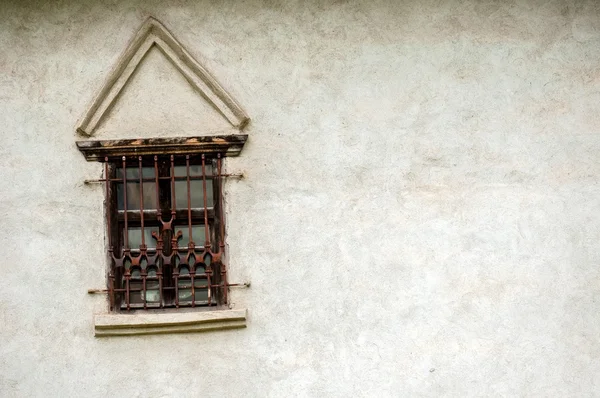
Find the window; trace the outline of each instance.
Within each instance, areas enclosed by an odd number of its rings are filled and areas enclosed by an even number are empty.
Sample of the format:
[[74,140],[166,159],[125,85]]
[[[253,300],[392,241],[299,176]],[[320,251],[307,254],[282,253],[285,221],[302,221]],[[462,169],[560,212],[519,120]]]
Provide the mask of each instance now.
[[[105,177],[101,181],[105,186],[108,259],[108,289],[90,289],[91,294],[109,292],[111,309],[118,310],[194,307],[203,306],[212,308],[227,303],[228,287],[246,285],[227,283],[227,268],[224,262],[225,235],[222,188],[225,175],[221,173],[224,158],[239,155],[248,137],[243,131],[251,119],[237,102],[157,19],[149,17],[142,25],[118,60],[109,76],[78,124],[77,131],[81,136],[92,137],[101,123],[115,104],[118,97],[151,48],[158,47],[166,58],[187,81],[231,126],[226,135],[77,141],[77,146],[88,161],[104,162]],[[203,319],[199,310],[196,314],[177,314],[176,318],[185,319],[185,331],[193,330],[190,319]],[[153,323],[152,331],[160,325],[162,332],[174,326],[163,321]],[[102,321],[95,326],[104,334],[113,321]],[[227,322],[239,322],[240,316],[229,313],[222,317]],[[124,333],[123,326],[133,319],[129,319],[115,328],[114,333]],[[143,318],[160,317],[164,314],[144,314]],[[123,318],[120,314],[110,314],[106,319]],[[139,326],[126,333],[138,334]],[[203,320],[213,322],[213,316]]]
[[109,256],[112,260],[112,268],[109,277],[109,293],[111,297],[111,306],[122,309],[145,308],[209,306],[224,302],[222,285],[224,270],[220,261],[224,240],[220,184],[221,166],[220,154],[215,159],[202,155],[139,156],[128,158],[124,155],[120,162],[111,162],[109,158],[105,158],[105,175],[110,176],[106,183],[107,220],[109,243]]
[[125,310],[216,306],[227,303],[227,270],[224,263],[225,233],[222,185],[226,176],[223,172],[223,156],[238,154],[247,136],[226,136],[225,138],[179,139],[190,145],[156,145],[156,140],[104,141],[81,141],[77,144],[88,160],[99,160],[103,162],[107,235],[108,256],[109,260],[108,289],[111,310]]

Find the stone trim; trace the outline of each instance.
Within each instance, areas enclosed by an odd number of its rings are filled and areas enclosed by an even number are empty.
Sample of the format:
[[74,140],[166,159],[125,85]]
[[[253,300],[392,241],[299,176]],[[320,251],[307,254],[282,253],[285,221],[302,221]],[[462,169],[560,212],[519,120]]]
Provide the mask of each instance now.
[[146,54],[155,45],[196,90],[234,127],[242,131],[250,119],[240,106],[225,90],[207,70],[197,61],[190,54],[165,27],[156,19],[149,17],[142,25],[120,58],[88,110],[78,124],[77,132],[84,136],[92,136],[97,126],[103,117],[108,111]]
[[94,317],[95,336],[99,337],[178,333],[185,333],[244,328],[246,327],[247,309],[238,309],[236,310],[226,310],[167,313],[144,313],[122,314],[99,314]]
[[78,148],[83,154],[87,161],[104,161],[106,156],[110,158],[125,156],[136,156],[166,154],[172,155],[183,154],[212,153],[221,153],[225,156],[238,156],[247,140],[248,136],[243,134],[235,135],[186,137],[162,138],[140,139],[106,140],[99,140],[77,141],[76,143]]

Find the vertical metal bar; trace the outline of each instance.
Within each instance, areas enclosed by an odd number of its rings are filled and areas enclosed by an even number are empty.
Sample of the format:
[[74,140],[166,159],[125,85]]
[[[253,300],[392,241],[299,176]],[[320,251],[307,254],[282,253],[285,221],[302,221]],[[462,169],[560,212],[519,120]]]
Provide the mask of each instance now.
[[163,284],[162,273],[161,271],[157,272],[157,273],[159,284],[159,292],[160,308],[163,308],[164,306],[163,293]]
[[179,291],[178,290],[178,273],[174,273],[173,277],[175,281],[175,304],[176,308],[179,308],[179,304],[178,295]]
[[145,242],[144,225],[144,208],[143,189],[143,185],[142,162],[142,157],[140,156],[138,157],[139,165],[138,164],[139,172],[139,180],[140,188],[139,186],[140,198],[140,205],[141,235],[141,250],[146,248]]
[[124,248],[125,250],[129,249],[128,231],[127,196],[127,175],[126,162],[126,158],[124,155],[122,158],[123,186],[123,191],[124,213]]
[[[127,177],[126,158],[124,155],[122,158],[123,186],[124,204],[124,239],[123,258],[129,257],[129,250],[128,229],[127,188]],[[126,281],[125,285],[126,291],[126,305],[128,311],[130,308],[130,270],[125,268],[125,277]],[[122,262],[125,264],[126,259]]]
[[[205,156],[203,153],[201,157],[202,173],[203,204],[204,214],[205,238],[205,248],[203,254],[206,258],[206,253],[211,251],[211,246],[209,229],[208,224],[208,214],[207,191],[206,177],[205,166]],[[207,287],[208,304],[211,305],[211,288],[210,290],[211,281],[210,276],[212,271],[211,268],[211,263],[205,265],[205,276],[206,274],[208,289]],[[203,257],[203,263],[205,260]],[[212,260],[212,254],[211,257],[211,262]]]
[[195,267],[197,262],[195,261],[193,270],[189,262],[189,260],[194,250],[195,242],[194,244],[192,233],[191,201],[191,193],[190,170],[190,156],[186,154],[186,171],[187,193],[188,224],[188,252],[187,256],[188,262],[191,285],[191,293],[192,307],[195,307],[195,292],[194,285]]
[[[175,259],[178,253],[177,235],[175,231],[175,227],[173,223],[176,217],[176,201],[175,182],[174,159],[174,155],[170,155],[170,165],[171,173],[170,171],[171,181],[171,219],[170,224],[172,237],[171,246],[171,250],[170,254],[171,258],[170,263],[172,267],[175,262]],[[175,280],[175,303],[177,309],[179,307],[178,302],[178,281],[177,274],[171,275]],[[179,267],[179,264],[176,265]]]
[[192,233],[192,229],[191,206],[191,200],[190,177],[190,164],[189,155],[186,155],[186,171],[187,191],[188,225],[188,248],[190,248],[193,242]]
[[108,157],[105,157],[104,170],[106,185],[105,201],[106,211],[107,226],[108,234],[108,252],[111,253],[113,252],[112,239],[111,227],[110,196],[110,179],[108,173]]
[[172,220],[175,218],[176,214],[176,197],[175,186],[174,165],[174,155],[171,155],[170,159],[171,163],[171,193],[172,197],[171,210]]
[[190,269],[191,292],[191,298],[192,302],[191,306],[194,307],[195,307],[195,269],[193,272]]
[[[114,282],[115,280],[114,273],[111,268],[111,270],[109,274],[109,296],[110,308],[111,312],[113,310],[115,306],[114,291]],[[111,263],[111,267],[112,269],[112,265]]]
[[144,270],[142,270],[142,285],[143,299],[143,303],[144,309],[147,309],[146,292],[146,276]]
[[210,248],[210,236],[208,226],[208,215],[207,196],[206,185],[205,160],[205,156],[206,155],[202,154],[202,175],[203,197],[204,214],[205,236],[205,251],[208,251]]
[[221,262],[220,266],[221,276],[221,283],[223,284],[223,288],[222,292],[224,305],[227,303],[227,273],[226,266],[223,260],[224,256],[225,246],[224,223],[224,212],[223,208],[224,204],[223,197],[223,184],[222,165],[221,154],[218,154],[217,158],[218,178],[218,186],[219,208],[220,237],[220,254]]
[[113,257],[112,231],[111,227],[111,223],[112,213],[111,215],[110,179],[108,167],[108,157],[105,157],[104,162],[104,176],[106,181],[105,194],[105,207],[107,224],[108,244],[108,252],[110,264],[109,265],[108,279],[109,289],[109,296],[110,310],[113,311],[115,303],[114,290],[114,280]]
[[222,176],[222,166],[221,155],[220,152],[217,156],[218,181],[218,186],[219,208],[219,222],[220,228],[219,251],[222,256],[223,255],[225,246],[224,239],[224,228],[223,211],[222,188],[223,179]]
[[162,213],[160,203],[159,182],[158,158],[155,154],[154,159],[155,187],[156,200],[157,220],[159,223],[159,229],[157,233],[157,240],[156,261],[161,261],[161,265],[155,264],[157,267],[157,274],[159,285],[159,297],[160,307],[163,308],[163,299],[162,276],[163,243],[162,238]]
[[159,188],[159,176],[157,156],[155,154],[154,159],[154,164],[155,182],[156,204],[157,216],[158,220],[161,220],[162,214],[160,205]]
[[128,312],[130,309],[130,274],[129,276],[128,271],[127,269],[127,274],[125,275],[126,281],[126,305]]
[[[211,296],[212,298],[211,291],[211,275],[212,273],[211,266],[212,265],[208,264],[206,269],[205,270],[206,279],[207,283],[207,292],[208,304],[210,307],[211,303]],[[211,256],[211,260],[212,262],[212,258]]]
[[[146,249],[144,227],[144,214],[143,179],[142,156],[138,156],[138,170],[139,176],[140,214],[141,243],[140,250],[139,259],[140,269],[142,262],[143,258],[146,254]],[[143,299],[143,303],[144,309],[147,309],[146,292],[146,269],[141,269],[142,285],[142,290],[141,294]],[[146,266],[147,268],[147,261]]]

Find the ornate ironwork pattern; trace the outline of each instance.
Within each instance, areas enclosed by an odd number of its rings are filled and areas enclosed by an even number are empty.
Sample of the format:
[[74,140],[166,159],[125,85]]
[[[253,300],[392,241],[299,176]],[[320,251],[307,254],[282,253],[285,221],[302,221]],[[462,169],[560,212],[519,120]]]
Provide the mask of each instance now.
[[119,158],[104,157],[104,177],[106,196],[106,215],[108,234],[108,255],[110,262],[108,278],[108,291],[111,309],[121,309],[125,310],[176,307],[212,306],[227,303],[227,269],[224,263],[225,237],[222,185],[226,175],[222,174],[222,154],[211,154],[123,156]]

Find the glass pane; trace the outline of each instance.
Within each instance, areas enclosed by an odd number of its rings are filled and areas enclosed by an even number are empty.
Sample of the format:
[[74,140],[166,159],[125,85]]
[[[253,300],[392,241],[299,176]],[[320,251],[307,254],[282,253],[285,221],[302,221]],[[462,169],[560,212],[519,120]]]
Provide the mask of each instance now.
[[[139,249],[142,242],[141,236],[142,236],[140,227],[128,227],[128,232],[129,248],[135,249]],[[145,227],[144,230],[145,243],[148,248],[156,248],[156,240],[152,236],[152,231],[158,232],[157,227]],[[123,231],[124,234],[124,228]]]
[[198,302],[204,302],[208,301],[208,289],[206,288],[197,288],[200,286],[206,286],[207,284],[207,280],[201,279],[197,279],[194,284],[195,288],[195,301]]
[[[202,165],[190,165],[190,176],[202,176]],[[186,177],[186,165],[182,166],[175,166],[174,169],[175,173],[175,177]],[[212,166],[208,160],[205,166],[206,174],[211,176],[212,172]]]
[[[203,182],[200,180],[192,180],[190,183],[190,190],[191,208],[204,208],[203,189]],[[188,207],[187,196],[187,181],[175,181],[176,205],[177,209],[185,209]],[[211,180],[206,180],[207,192],[207,207],[214,207],[213,198],[213,189]]]
[[154,303],[160,301],[159,286],[159,285],[158,281],[147,281],[146,284],[146,301],[150,303],[150,302]]
[[[140,210],[140,194],[139,183],[133,183],[127,182],[127,210]],[[143,196],[144,200],[143,205],[145,210],[156,210],[156,202],[155,183],[145,182],[144,185],[144,194]],[[124,210],[123,184],[117,184],[118,210]]]
[[[135,282],[130,280],[130,304],[142,303],[142,294],[141,290],[142,286],[142,282],[140,281],[135,281]],[[131,290],[136,290],[139,289],[139,291],[133,291]]]
[[178,297],[179,301],[191,301],[191,289],[182,289],[181,287],[186,286],[190,286],[192,282],[188,279],[179,279],[178,282],[179,289],[178,292]]
[[[204,208],[203,189],[203,180],[190,180],[190,190],[191,208]],[[187,180],[180,180],[175,182],[175,187],[176,207],[179,209],[188,208],[187,195]],[[207,207],[214,207],[213,188],[213,183],[211,179],[206,179],[207,197]],[[190,176],[202,176],[202,167],[198,165],[196,166],[190,166]],[[176,166],[174,169],[176,177],[186,177],[186,166]],[[207,165],[205,168],[207,175],[212,175],[212,167]]]
[[[204,246],[205,242],[205,229],[204,225],[192,225],[192,236],[194,243],[198,246]],[[187,226],[176,226],[175,228],[176,232],[180,230],[182,232],[182,236],[178,243],[178,247],[183,248],[187,247],[189,243],[189,230]]]
[[[139,168],[127,168],[127,179],[134,179],[139,182],[127,181],[127,210],[140,210],[140,195],[139,172]],[[143,201],[144,209],[151,210],[156,210],[156,201],[155,182],[143,182],[143,189],[144,190]],[[117,192],[118,210],[124,210],[124,206],[123,183],[117,183]],[[152,167],[146,167],[142,168],[142,178],[155,178],[154,168]],[[117,171],[117,178],[123,178],[123,172],[121,167]]]
[[[129,167],[125,170],[127,170],[127,179],[139,179],[139,167]],[[154,171],[154,167],[142,167],[142,174],[143,178],[153,178],[155,175]],[[116,168],[116,178],[123,178],[123,168]]]

